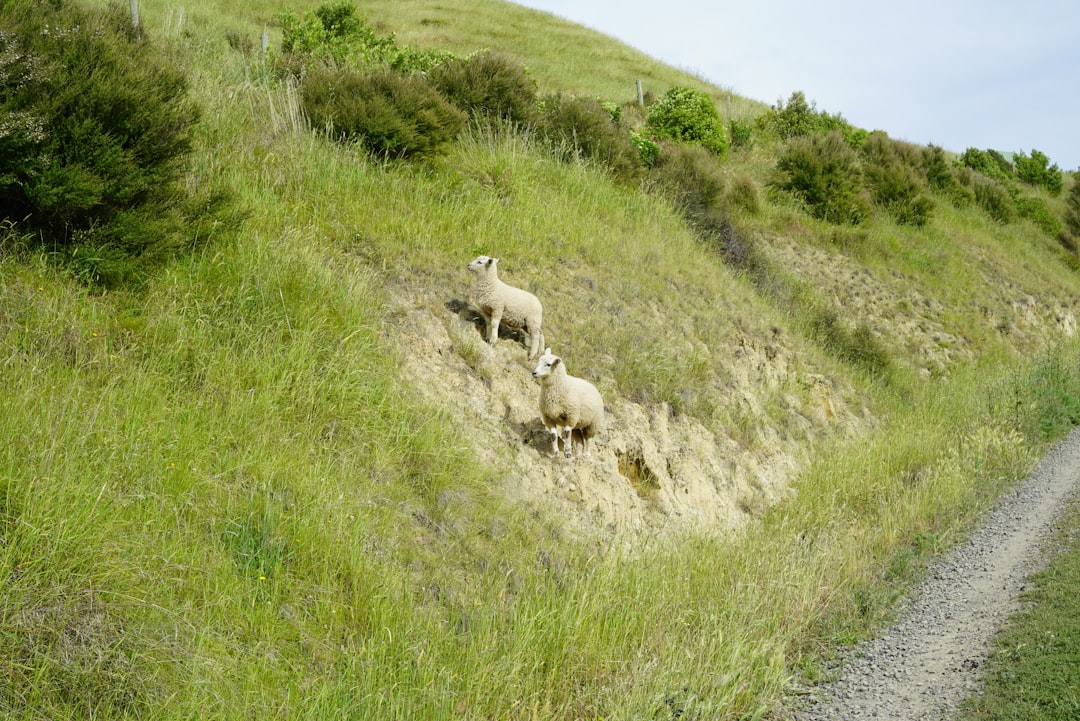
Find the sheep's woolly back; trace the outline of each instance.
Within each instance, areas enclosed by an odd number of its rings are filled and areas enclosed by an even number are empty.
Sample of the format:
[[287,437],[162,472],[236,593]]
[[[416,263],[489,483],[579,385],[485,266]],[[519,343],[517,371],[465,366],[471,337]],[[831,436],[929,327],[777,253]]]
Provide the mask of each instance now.
[[541,415],[546,427],[560,427],[566,429],[580,430],[584,439],[594,437],[602,428],[604,420],[604,407],[603,400],[597,388],[587,380],[569,375],[561,358],[552,354],[550,348],[545,350],[533,372],[534,377],[538,379],[541,385],[540,400]]
[[496,343],[499,325],[525,330],[530,340],[529,359],[536,357],[543,343],[542,330],[542,306],[538,298],[533,294],[505,283],[499,279],[497,271],[498,259],[485,256],[480,256],[468,264],[467,269],[477,274],[476,301],[488,327],[488,342],[492,344]]

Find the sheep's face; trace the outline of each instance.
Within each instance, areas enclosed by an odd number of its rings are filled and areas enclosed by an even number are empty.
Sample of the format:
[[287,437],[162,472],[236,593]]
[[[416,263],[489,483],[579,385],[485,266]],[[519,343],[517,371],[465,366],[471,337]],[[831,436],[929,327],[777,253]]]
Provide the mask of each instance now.
[[549,376],[554,368],[561,362],[561,358],[552,354],[550,348],[546,348],[544,353],[539,359],[537,364],[532,372],[534,379],[540,379]]
[[493,258],[485,255],[481,255],[467,265],[467,270],[478,273],[483,272],[490,268],[494,268],[498,262],[498,258]]

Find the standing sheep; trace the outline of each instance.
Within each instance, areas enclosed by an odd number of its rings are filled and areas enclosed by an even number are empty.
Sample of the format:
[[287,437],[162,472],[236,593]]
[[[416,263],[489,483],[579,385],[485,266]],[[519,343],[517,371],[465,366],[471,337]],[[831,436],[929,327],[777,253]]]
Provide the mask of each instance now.
[[529,338],[530,347],[528,360],[537,357],[544,341],[541,329],[542,317],[542,305],[536,296],[526,291],[506,284],[497,277],[497,266],[499,259],[481,255],[467,265],[467,269],[477,274],[476,300],[485,320],[489,344],[495,345],[500,325],[524,330]]
[[583,455],[589,456],[589,440],[601,430],[604,420],[604,406],[602,397],[596,387],[587,380],[569,375],[561,358],[552,354],[551,349],[547,347],[532,373],[541,386],[539,403],[543,422],[552,435],[553,444],[552,455],[559,456],[559,437],[563,436],[563,446],[566,458],[572,458],[573,433],[576,429],[580,434]]

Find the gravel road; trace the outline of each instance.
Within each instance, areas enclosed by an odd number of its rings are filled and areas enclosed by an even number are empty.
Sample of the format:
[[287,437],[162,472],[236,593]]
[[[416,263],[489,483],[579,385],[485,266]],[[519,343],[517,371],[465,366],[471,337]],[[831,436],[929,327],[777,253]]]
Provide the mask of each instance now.
[[995,628],[1020,607],[1018,597],[1031,575],[1042,567],[1046,542],[1062,509],[1080,488],[1080,429],[1055,446],[1028,478],[1000,500],[969,540],[931,564],[927,580],[916,589],[902,609],[897,622],[878,637],[855,648],[841,660],[839,680],[811,688],[808,695],[788,709],[782,717],[799,721],[862,721],[866,719],[905,721],[936,721],[949,718],[963,700],[978,690],[983,666]]

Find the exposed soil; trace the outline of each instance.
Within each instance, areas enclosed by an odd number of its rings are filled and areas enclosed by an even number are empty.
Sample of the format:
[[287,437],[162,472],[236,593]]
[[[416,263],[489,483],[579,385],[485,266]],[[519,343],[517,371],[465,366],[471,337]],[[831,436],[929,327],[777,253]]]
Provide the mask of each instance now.
[[782,717],[799,721],[853,721],[866,719],[935,721],[948,718],[965,698],[978,690],[992,635],[1001,622],[1020,608],[1019,596],[1030,576],[1042,567],[1049,534],[1070,498],[1080,490],[1080,431],[1076,431],[1051,451],[1033,473],[997,504],[969,540],[932,564],[927,579],[907,601],[895,625],[876,638],[851,650],[835,667],[838,680],[806,690]]

